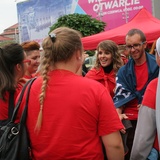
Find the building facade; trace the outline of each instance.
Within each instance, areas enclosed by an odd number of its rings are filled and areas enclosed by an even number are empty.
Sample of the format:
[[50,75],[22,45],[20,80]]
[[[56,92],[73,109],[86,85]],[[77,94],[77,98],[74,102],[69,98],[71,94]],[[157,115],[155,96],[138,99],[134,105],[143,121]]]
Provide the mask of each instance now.
[[0,34],[0,42],[8,41],[12,41],[19,42],[19,28],[18,30],[19,26],[18,28],[18,23],[15,24],[7,28],[3,31],[4,32]]

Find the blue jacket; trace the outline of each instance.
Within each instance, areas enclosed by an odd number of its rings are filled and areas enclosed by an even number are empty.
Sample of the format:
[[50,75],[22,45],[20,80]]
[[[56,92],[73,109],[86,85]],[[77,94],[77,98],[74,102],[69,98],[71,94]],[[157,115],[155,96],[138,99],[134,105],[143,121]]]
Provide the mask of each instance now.
[[122,106],[128,102],[136,98],[138,99],[138,103],[141,104],[142,98],[145,91],[146,87],[151,80],[157,77],[158,77],[159,69],[155,59],[155,56],[146,52],[146,57],[147,61],[148,71],[149,75],[147,83],[145,84],[143,88],[139,91],[136,90],[136,78],[134,68],[134,60],[131,58],[126,65],[122,66],[119,70],[116,77],[116,84],[115,95],[113,99],[116,108],[118,108]]

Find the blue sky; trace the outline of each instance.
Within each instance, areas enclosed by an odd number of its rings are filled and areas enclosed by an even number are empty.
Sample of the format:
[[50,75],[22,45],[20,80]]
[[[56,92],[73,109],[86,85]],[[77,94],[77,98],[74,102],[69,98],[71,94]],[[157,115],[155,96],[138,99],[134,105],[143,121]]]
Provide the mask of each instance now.
[[17,23],[18,22],[17,17],[17,11],[16,4],[15,0],[0,0],[0,33],[2,33],[4,29],[5,29]]

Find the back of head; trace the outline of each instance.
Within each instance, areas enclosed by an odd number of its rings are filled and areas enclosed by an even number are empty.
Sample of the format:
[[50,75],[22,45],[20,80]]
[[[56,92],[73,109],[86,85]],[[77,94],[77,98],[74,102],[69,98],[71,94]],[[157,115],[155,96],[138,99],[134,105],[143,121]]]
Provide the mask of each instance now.
[[15,77],[15,68],[16,64],[22,64],[22,63],[24,59],[24,52],[22,46],[16,43],[12,43],[12,44],[7,45],[0,49],[0,82],[0,98],[4,98],[4,94],[6,91],[10,91],[15,90],[15,84],[16,86]]
[[132,36],[136,34],[138,34],[140,37],[142,42],[146,42],[146,36],[145,35],[141,30],[137,29],[131,29],[131,31],[130,29],[126,35],[127,36]]
[[126,45],[118,45],[118,51],[120,54],[124,54],[123,53],[126,49]]
[[40,103],[40,110],[36,126],[36,130],[39,130],[41,126],[42,113],[43,107],[43,103],[45,96],[46,88],[48,80],[47,74],[49,70],[50,66],[54,68],[54,64],[60,62],[65,62],[69,61],[76,52],[80,50],[82,53],[82,49],[81,36],[79,32],[73,29],[65,27],[61,27],[52,31],[47,38],[45,38],[42,44],[43,50],[42,61],[40,70],[42,75],[43,80],[41,90],[40,99],[39,97]]
[[42,45],[44,52],[44,56],[48,55],[53,63],[56,62],[62,61],[66,61],[70,59],[74,53],[74,52],[78,50],[82,50],[81,37],[80,33],[77,33],[79,32],[70,28],[65,27],[61,27],[56,29],[50,33],[49,37],[48,37],[43,41]]

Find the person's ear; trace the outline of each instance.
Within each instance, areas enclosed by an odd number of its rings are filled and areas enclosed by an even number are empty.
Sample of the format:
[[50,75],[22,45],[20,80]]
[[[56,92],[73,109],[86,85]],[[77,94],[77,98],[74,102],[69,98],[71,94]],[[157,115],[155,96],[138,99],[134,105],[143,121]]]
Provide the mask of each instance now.
[[20,64],[16,64],[15,68],[17,71],[21,71],[22,66]]
[[76,59],[78,60],[82,60],[82,54],[80,50],[77,50],[76,53]]
[[146,50],[147,46],[147,40],[144,44],[144,47]]

